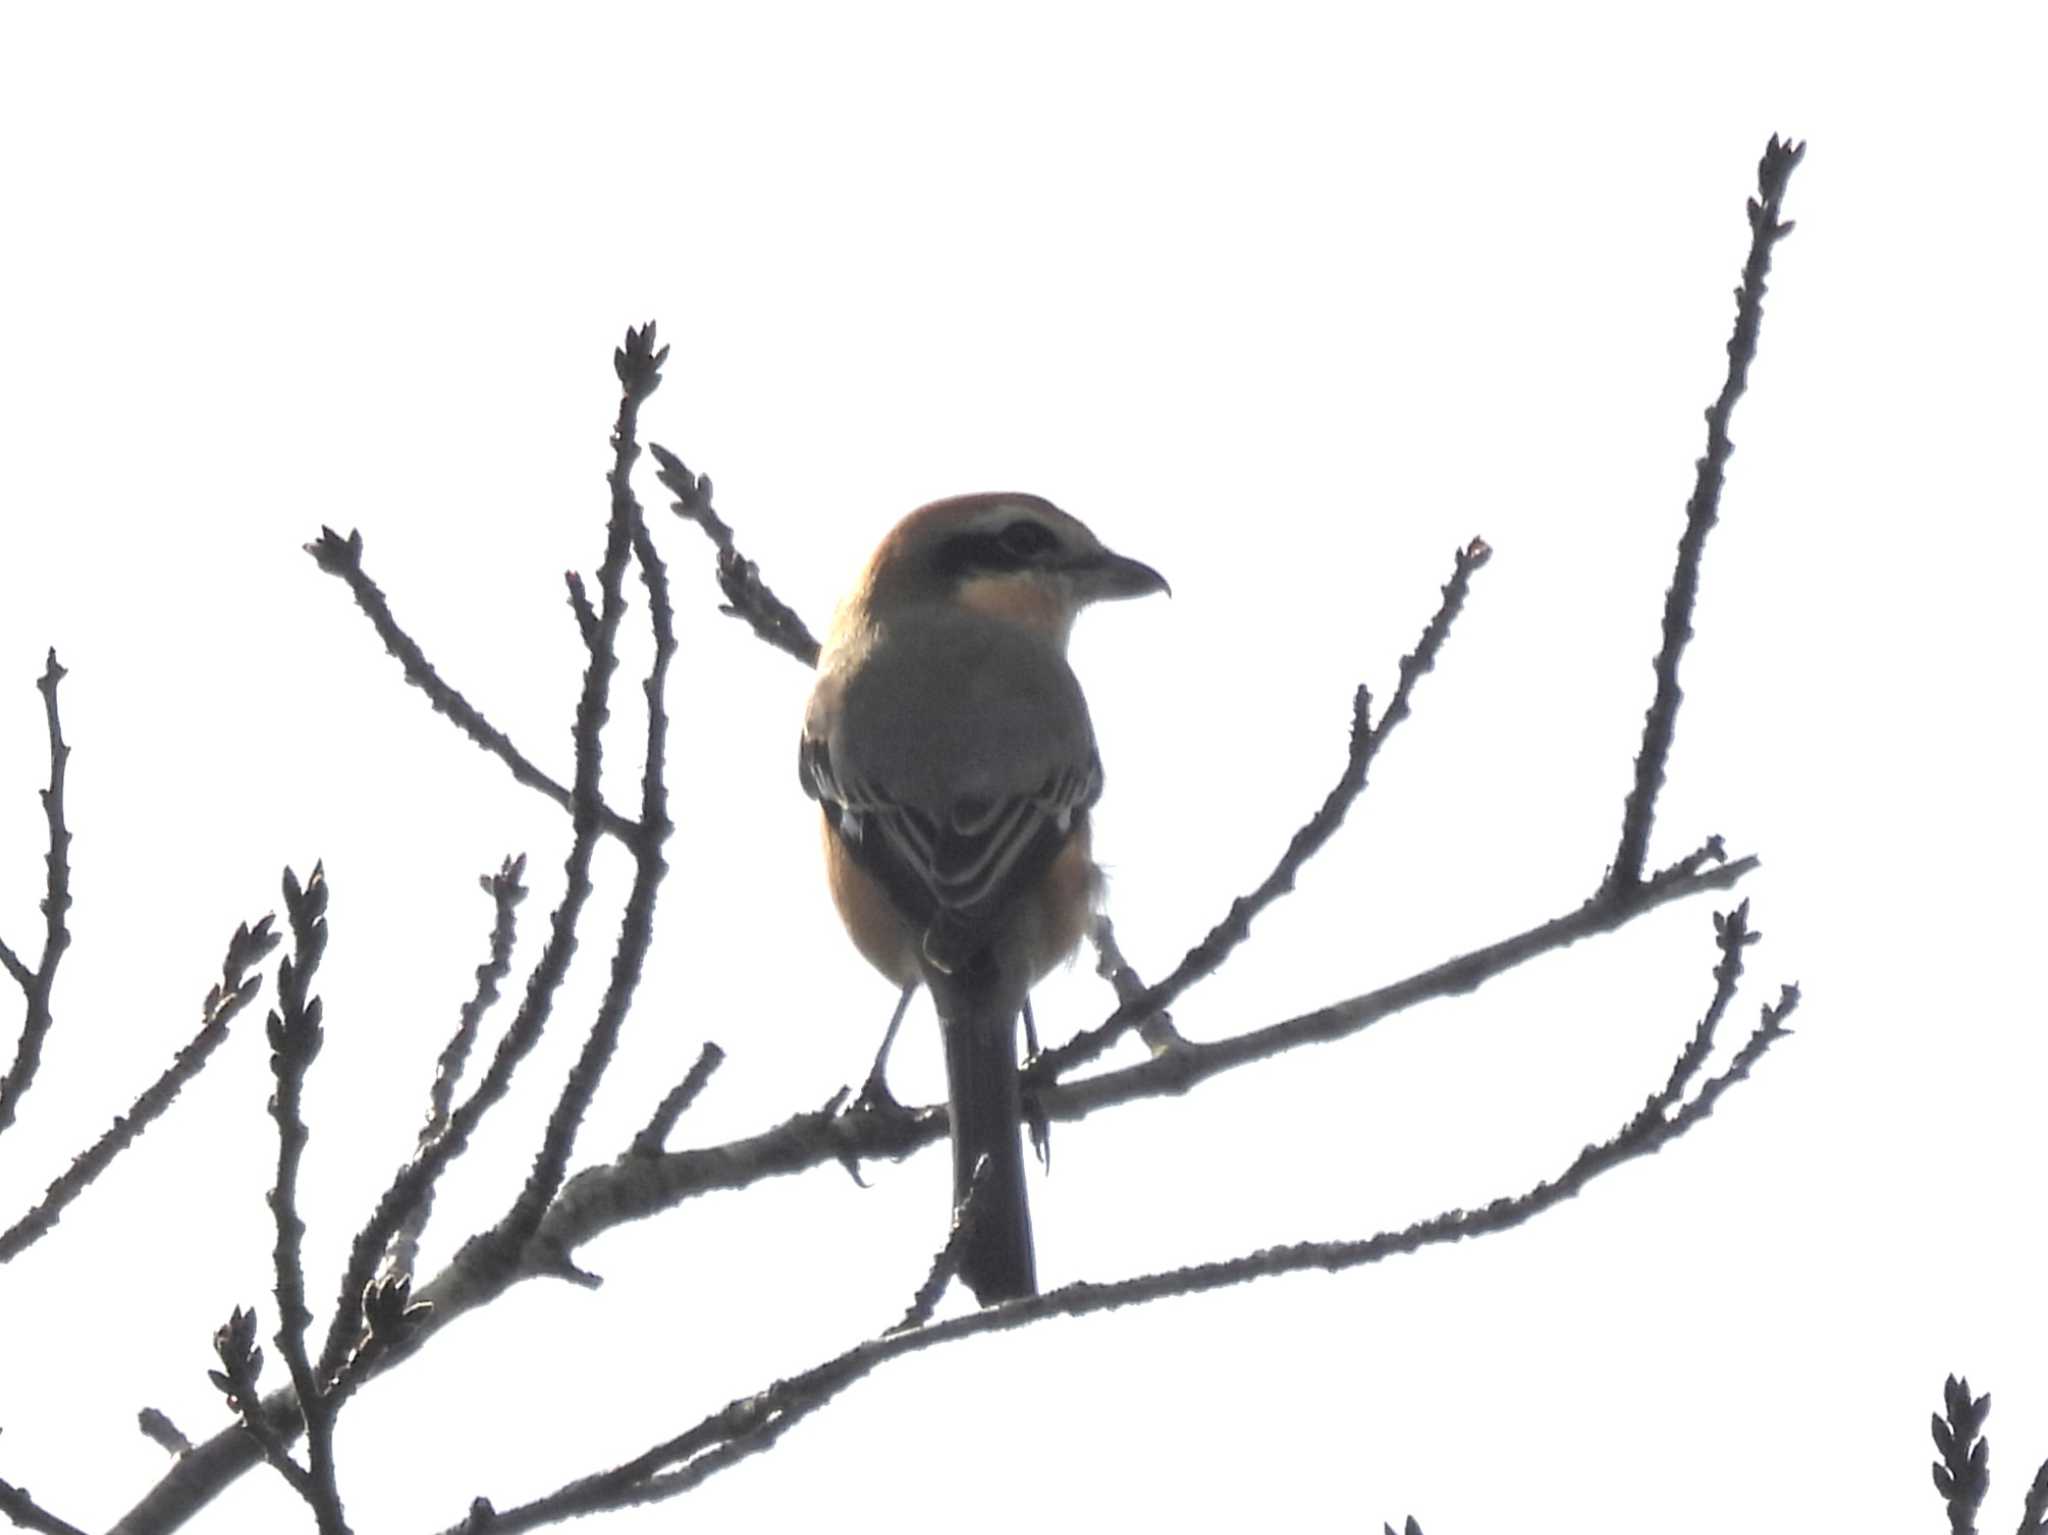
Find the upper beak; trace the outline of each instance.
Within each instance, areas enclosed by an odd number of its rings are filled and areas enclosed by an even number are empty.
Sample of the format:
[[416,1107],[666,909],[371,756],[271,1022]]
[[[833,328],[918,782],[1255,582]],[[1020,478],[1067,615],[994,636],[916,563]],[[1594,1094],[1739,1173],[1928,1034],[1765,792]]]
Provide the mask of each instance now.
[[1161,592],[1171,595],[1171,588],[1165,577],[1147,564],[1106,550],[1078,564],[1074,569],[1076,582],[1085,600],[1117,599],[1135,597]]

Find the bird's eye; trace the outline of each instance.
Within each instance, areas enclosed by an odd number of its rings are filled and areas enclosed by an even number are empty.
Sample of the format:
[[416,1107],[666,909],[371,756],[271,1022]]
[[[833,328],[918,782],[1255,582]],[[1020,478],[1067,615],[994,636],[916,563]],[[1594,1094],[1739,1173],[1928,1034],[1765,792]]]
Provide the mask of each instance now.
[[1058,542],[1056,535],[1041,523],[1033,520],[1024,519],[1009,523],[997,536],[998,545],[1007,553],[1018,558],[1030,558],[1054,548]]

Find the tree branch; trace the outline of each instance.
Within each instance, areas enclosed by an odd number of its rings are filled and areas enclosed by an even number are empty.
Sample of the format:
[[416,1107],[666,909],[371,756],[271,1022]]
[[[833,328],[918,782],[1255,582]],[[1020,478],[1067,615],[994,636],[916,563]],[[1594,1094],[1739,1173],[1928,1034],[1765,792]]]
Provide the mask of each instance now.
[[646,1123],[633,1139],[630,1150],[637,1155],[649,1156],[661,1154],[667,1140],[682,1116],[695,1101],[725,1057],[724,1051],[715,1043],[707,1041],[684,1079],[666,1094]]
[[75,1158],[69,1168],[49,1185],[43,1199],[0,1236],[0,1264],[8,1261],[53,1229],[64,1210],[168,1108],[184,1084],[197,1075],[226,1036],[229,1024],[261,991],[261,975],[247,975],[279,942],[268,915],[252,926],[239,924],[230,941],[220,982],[211,987],[203,1004],[201,1028],[160,1075],[90,1148]]
[[578,716],[579,743],[588,725],[588,751],[579,744],[576,804],[595,803],[598,790],[599,736],[608,708],[605,691],[617,665],[616,638],[624,607],[623,578],[628,552],[637,565],[648,596],[654,655],[643,687],[647,708],[639,834],[631,844],[636,871],[614,953],[609,981],[591,1029],[557,1099],[532,1173],[513,1206],[488,1239],[507,1253],[519,1251],[537,1229],[566,1176],[576,1133],[614,1052],[652,944],[655,900],[668,867],[662,851],[673,826],[667,810],[666,762],[668,721],[665,704],[667,672],[677,647],[666,570],[655,549],[630,482],[630,470],[639,453],[636,432],[638,408],[658,386],[667,348],[655,352],[653,324],[632,333],[615,357],[624,389],[614,444],[611,533],[601,575],[603,602],[585,697]]
[[[577,926],[593,889],[591,870],[602,819],[599,791],[602,757],[601,731],[609,716],[608,689],[617,666],[616,639],[624,608],[623,577],[633,543],[628,512],[621,510],[616,480],[606,548],[599,572],[604,610],[594,630],[575,719],[576,777],[571,797],[573,838],[565,860],[565,894],[551,916],[549,936],[528,980],[525,996],[480,1085],[450,1119],[446,1132],[399,1172],[352,1245],[336,1311],[321,1358],[320,1377],[332,1377],[363,1338],[359,1303],[396,1232],[449,1162],[463,1150],[484,1114],[505,1096],[518,1065],[538,1042],[577,946]],[[614,440],[615,457],[630,465],[638,406],[657,385],[666,350],[655,351],[653,326],[631,331],[614,357],[623,392]],[[517,1256],[506,1231],[481,1233],[465,1245],[457,1261],[486,1270],[509,1269]],[[641,828],[626,843],[640,856]],[[413,1347],[430,1328],[412,1334]]]
[[[524,855],[506,858],[495,875],[482,876],[478,882],[492,899],[494,916],[486,961],[475,969],[477,988],[460,1012],[458,1026],[438,1058],[426,1121],[420,1133],[416,1152],[423,1153],[449,1131],[454,1090],[465,1068],[484,1015],[499,998],[499,987],[509,973],[516,936],[516,911],[528,892],[523,883]],[[403,1219],[391,1242],[391,1266],[396,1273],[410,1275],[416,1266],[418,1245],[432,1212],[436,1184],[429,1182],[420,1189],[418,1200]]]
[[1975,1516],[1988,1489],[1988,1442],[1980,1433],[1990,1406],[1988,1394],[1972,1399],[1966,1378],[1947,1377],[1944,1392],[1945,1413],[1932,1416],[1932,1434],[1943,1458],[1933,1465],[1933,1480],[1944,1499],[1952,1535],[1976,1535]]
[[[1350,1037],[1384,1018],[1428,1001],[1466,994],[1516,966],[1591,936],[1611,932],[1671,901],[1733,885],[1758,865],[1753,857],[1703,868],[1674,866],[1641,885],[1623,905],[1599,896],[1545,922],[1382,987],[1302,1015],[1216,1041],[1188,1042],[1132,1066],[1038,1088],[1039,1107],[1050,1119],[1069,1122],[1124,1102],[1182,1095],[1203,1082],[1295,1048]],[[943,1104],[904,1112],[801,1113],[758,1135],[712,1147],[622,1158],[608,1165],[584,1169],[568,1182],[540,1234],[566,1252],[627,1221],[644,1218],[713,1190],[727,1190],[852,1157],[898,1158],[948,1135]]]
[[[528,1276],[573,1276],[568,1256],[598,1233],[701,1193],[852,1156],[899,1155],[945,1135],[944,1110],[802,1114],[753,1139],[693,1151],[653,1153],[642,1136],[615,1162],[563,1181],[577,1123],[623,1018],[662,867],[658,751],[663,645],[649,680],[650,758],[643,782],[644,821],[613,823],[595,791],[626,544],[656,597],[659,566],[641,520],[621,512],[624,470],[615,468],[613,518],[597,603],[577,601],[578,627],[593,655],[578,713],[576,786],[551,790],[575,817],[568,886],[522,1006],[482,1087],[448,1118],[448,1131],[395,1182],[351,1258],[375,1263],[389,1238],[388,1209],[407,1209],[498,1094],[552,1007],[588,891],[592,844],[600,829],[623,835],[638,863],[629,920],[614,955],[612,981],[525,1192],[497,1228],[469,1242],[403,1312],[418,1321],[378,1350],[358,1350],[340,1392],[400,1363],[444,1325]],[[910,1328],[877,1338],[729,1408],[635,1461],[488,1523],[494,1529],[526,1528],[548,1516],[669,1496],[763,1446],[885,1359],[958,1336],[1311,1268],[1339,1269],[1514,1224],[1551,1207],[1615,1164],[1653,1151],[1703,1118],[1781,1034],[1798,995],[1788,987],[1721,1075],[1696,1083],[1708,1054],[1697,1031],[1665,1083],[1618,1133],[1524,1193],[1349,1243],[1301,1244],[1108,1285],[1080,1284],[948,1322],[927,1323],[914,1303]],[[1650,878],[1621,856],[1594,897],[1555,919],[1382,989],[1218,1043],[1169,1045],[1153,1061],[1069,1083],[1044,1082],[1037,1095],[1047,1114],[1070,1119],[1132,1098],[1186,1092],[1195,1082],[1297,1045],[1344,1036],[1415,1002],[1467,992],[1522,961],[1620,926],[1672,899],[1733,884],[1757,865],[1753,857],[1727,862],[1713,841]],[[1157,1018],[1170,998],[1223,960],[1341,821],[1380,739],[1406,714],[1412,685],[1429,666],[1485,547],[1464,550],[1436,618],[1405,662],[1396,696],[1375,726],[1362,695],[1355,704],[1353,746],[1338,785],[1268,877],[1161,986],[1120,995],[1113,1028]],[[658,450],[679,513],[699,523],[717,546],[729,608],[789,654],[814,657],[808,631],[784,627],[775,601],[710,508],[710,485]],[[254,1460],[251,1438],[236,1428],[195,1449],[115,1530],[133,1535],[170,1529]],[[1647,737],[1627,818],[1644,844],[1675,709],[1675,651],[1662,746]],[[1703,1029],[1709,1035],[1725,1009],[1747,937],[1745,912],[1722,919],[1723,961]],[[279,1392],[260,1405],[260,1422],[296,1430],[292,1392]],[[620,358],[622,381],[652,353],[652,331],[631,334]],[[359,563],[360,542],[331,535],[314,552]],[[328,1356],[349,1343],[338,1315]],[[1046,1072],[1078,1064],[1073,1055],[1045,1066]],[[630,437],[630,412],[623,406],[621,438]]]
[[1618,890],[1637,883],[1642,875],[1657,796],[1663,785],[1682,693],[1678,679],[1679,662],[1689,640],[1705,540],[1717,517],[1727,462],[1733,450],[1727,427],[1757,351],[1765,282],[1773,249],[1795,226],[1778,218],[1789,177],[1803,156],[1805,146],[1772,138],[1758,168],[1760,198],[1747,203],[1752,240],[1737,296],[1738,310],[1734,332],[1727,346],[1729,365],[1719,397],[1707,412],[1708,450],[1697,462],[1695,484],[1664,609],[1662,646],[1654,664],[1656,685],[1625,806],[1619,845],[1607,877],[1607,887]]
[[[468,1247],[415,1295],[428,1312],[399,1346],[381,1352],[348,1380],[356,1386],[400,1363],[450,1321],[486,1304],[519,1280],[563,1276],[563,1257],[618,1225],[660,1213],[698,1196],[857,1157],[897,1158],[945,1138],[948,1126],[943,1105],[903,1113],[821,1110],[802,1113],[763,1133],[717,1146],[649,1155],[630,1150],[611,1164],[585,1168],[568,1181],[549,1209],[524,1263],[484,1262]],[[1432,999],[1466,994],[1521,963],[1596,934],[1608,933],[1669,902],[1732,885],[1758,865],[1753,857],[1718,864],[1697,853],[1668,868],[1620,901],[1596,898],[1559,917],[1375,991],[1229,1039],[1189,1046],[1130,1068],[1040,1089],[1040,1104],[1048,1116],[1068,1122],[1121,1102],[1184,1094],[1198,1083],[1297,1046],[1353,1035],[1382,1018]],[[237,1428],[217,1434],[179,1461],[112,1531],[113,1535],[158,1535],[181,1523],[257,1459],[255,1448]],[[277,1392],[262,1403],[269,1420],[297,1429],[297,1409],[290,1392]]]
[[302,1252],[305,1225],[296,1208],[297,1173],[309,1135],[301,1110],[304,1080],[323,1043],[321,999],[309,991],[327,942],[325,869],[318,864],[303,888],[291,869],[284,872],[284,894],[295,950],[280,962],[278,982],[279,1004],[266,1018],[275,1086],[269,1107],[278,1129],[277,1173],[269,1198],[276,1230],[273,1258],[279,1325],[274,1340],[286,1362],[307,1431],[309,1468],[304,1479],[287,1477],[313,1510],[321,1535],[349,1535],[336,1480],[332,1435],[337,1403],[315,1378],[305,1341],[312,1318],[306,1304]]
[[0,1133],[13,1125],[20,1103],[33,1084],[40,1064],[42,1047],[53,1023],[52,996],[58,964],[72,940],[65,919],[70,906],[68,850],[71,838],[64,817],[64,790],[69,748],[62,738],[57,689],[66,672],[51,649],[37,686],[44,700],[50,763],[49,785],[40,792],[47,824],[46,889],[40,907],[46,920],[41,958],[32,974],[14,951],[0,943],[0,961],[25,992],[27,1007],[13,1063],[0,1082]]
[[40,1535],[86,1535],[82,1530],[41,1507],[27,1490],[0,1479],[0,1510],[18,1527],[36,1532]]
[[1234,900],[1227,916],[1163,980],[1122,1002],[1103,1023],[1040,1055],[1026,1070],[1026,1087],[1033,1090],[1103,1053],[1135,1025],[1167,1008],[1190,987],[1215,972],[1248,936],[1253,919],[1291,889],[1300,870],[1330,839],[1365,786],[1368,769],[1391,731],[1408,717],[1415,682],[1431,670],[1468,593],[1472,575],[1484,565],[1492,552],[1483,539],[1475,538],[1456,554],[1453,575],[1441,590],[1441,601],[1413,651],[1402,658],[1395,693],[1376,726],[1369,723],[1370,699],[1363,685],[1354,694],[1351,743],[1345,768],[1320,808],[1294,835],[1276,867],[1251,894]]
[[1571,1199],[1602,1174],[1658,1150],[1706,1118],[1724,1093],[1747,1074],[1785,1030],[1784,1021],[1798,1005],[1797,988],[1785,987],[1722,1073],[1703,1082],[1685,1099],[1707,1055],[1713,1033],[1742,974],[1742,951],[1752,940],[1744,909],[1715,919],[1722,961],[1716,968],[1714,998],[1663,1087],[1609,1139],[1587,1147],[1556,1176],[1475,1210],[1453,1209],[1396,1230],[1353,1241],[1299,1243],[1110,1283],[1081,1282],[942,1322],[921,1321],[915,1305],[908,1322],[752,1395],[737,1399],[691,1428],[613,1469],[575,1481],[533,1502],[494,1512],[488,1527],[496,1535],[512,1535],[572,1517],[672,1498],[738,1461],[771,1447],[788,1428],[822,1408],[850,1385],[892,1359],[974,1335],[1020,1327],[1053,1315],[1077,1316],[1314,1269],[1336,1272],[1518,1225]]
[[[570,790],[542,771],[457,690],[446,682],[419,646],[398,623],[383,593],[362,566],[364,542],[360,531],[353,530],[345,537],[329,527],[323,527],[320,538],[303,546],[323,571],[342,580],[390,653],[404,668],[406,682],[422,690],[433,708],[509,769],[516,781],[543,794],[567,811],[573,809]],[[630,845],[639,829],[606,805],[598,812],[604,830]]]
[[656,442],[649,449],[659,464],[658,479],[676,496],[670,508],[679,517],[697,524],[718,549],[717,576],[726,601],[719,611],[748,623],[758,637],[809,667],[815,668],[821,649],[798,614],[774,594],[761,579],[756,564],[739,553],[730,527],[718,515],[712,505],[713,486],[709,476],[695,476],[679,458]]

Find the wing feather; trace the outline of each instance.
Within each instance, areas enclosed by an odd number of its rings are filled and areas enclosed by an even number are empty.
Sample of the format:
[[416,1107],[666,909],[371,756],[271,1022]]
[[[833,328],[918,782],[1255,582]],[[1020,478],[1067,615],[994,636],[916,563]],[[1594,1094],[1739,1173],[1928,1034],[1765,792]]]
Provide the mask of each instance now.
[[970,964],[1016,898],[1041,878],[1102,790],[1101,762],[1092,749],[1087,763],[1058,768],[1030,793],[997,799],[962,796],[940,817],[894,799],[885,787],[834,767],[826,742],[807,738],[800,753],[799,776],[807,792],[820,801],[837,834],[859,864],[885,887],[905,914],[924,927],[926,955],[946,970]]

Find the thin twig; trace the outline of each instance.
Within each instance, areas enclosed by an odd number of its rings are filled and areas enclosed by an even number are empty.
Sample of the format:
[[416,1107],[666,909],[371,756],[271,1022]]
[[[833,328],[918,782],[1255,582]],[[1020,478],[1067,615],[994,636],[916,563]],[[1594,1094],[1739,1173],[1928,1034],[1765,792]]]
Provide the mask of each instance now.
[[[344,536],[324,525],[320,538],[304,546],[322,570],[342,580],[392,656],[401,663],[408,683],[421,689],[434,709],[449,719],[475,743],[504,764],[518,782],[545,795],[565,810],[572,809],[571,792],[532,762],[467,699],[443,679],[415,640],[399,625],[384,594],[363,568],[363,537],[357,529]],[[600,820],[605,831],[630,845],[639,829],[608,806],[600,806]]]
[[254,1308],[235,1307],[228,1321],[214,1333],[213,1344],[222,1369],[207,1372],[238,1421],[233,1432],[236,1444],[266,1461],[295,1492],[310,1502],[313,1497],[310,1474],[289,1455],[289,1440],[305,1423],[295,1404],[288,1416],[268,1412],[258,1387],[265,1356],[255,1340],[259,1322]]
[[820,646],[800,617],[761,580],[756,564],[739,553],[731,529],[712,506],[713,488],[709,476],[694,475],[678,457],[656,442],[649,447],[658,464],[658,479],[676,496],[671,509],[680,517],[697,524],[718,549],[717,576],[726,601],[720,612],[748,623],[758,637],[809,667],[816,667]]
[[613,955],[608,983],[590,1030],[558,1096],[526,1186],[488,1239],[512,1253],[526,1246],[565,1179],[578,1130],[613,1054],[652,946],[655,899],[668,867],[662,850],[673,828],[667,809],[667,674],[677,645],[666,570],[650,538],[629,474],[640,452],[636,435],[638,407],[658,387],[667,349],[654,350],[654,325],[630,333],[615,358],[624,390],[614,440],[611,533],[600,576],[603,604],[583,708],[579,710],[577,803],[598,790],[599,733],[606,716],[605,684],[617,666],[616,639],[624,601],[622,586],[628,553],[639,569],[648,599],[654,654],[643,687],[647,711],[638,838],[631,845],[636,869]]
[[84,1531],[41,1507],[27,1490],[0,1479],[0,1514],[4,1514],[19,1527],[45,1535],[85,1535]]
[[110,1128],[49,1185],[42,1199],[0,1237],[0,1264],[10,1260],[52,1230],[65,1209],[170,1106],[182,1087],[200,1072],[227,1035],[229,1024],[260,993],[262,977],[246,973],[270,953],[279,940],[267,915],[252,926],[239,924],[228,946],[220,981],[210,988],[203,1006],[200,1030],[180,1049],[164,1072],[139,1095],[126,1114],[117,1117]]
[[1747,202],[1751,244],[1737,296],[1738,310],[1734,331],[1727,345],[1729,364],[1720,395],[1706,413],[1708,428],[1707,452],[1696,462],[1696,477],[1663,614],[1661,648],[1654,664],[1656,685],[1625,806],[1620,842],[1607,876],[1607,888],[1617,892],[1641,880],[1658,795],[1664,781],[1682,694],[1678,677],[1680,660],[1690,637],[1705,541],[1717,518],[1727,462],[1733,450],[1727,427],[1757,351],[1763,298],[1773,249],[1795,226],[1779,219],[1787,183],[1805,147],[1773,136],[1758,166],[1760,198]]
[[318,864],[303,888],[291,869],[284,873],[284,894],[294,951],[279,962],[278,1005],[266,1018],[274,1086],[270,1109],[278,1128],[277,1173],[269,1201],[275,1219],[274,1271],[280,1323],[274,1339],[287,1365],[304,1417],[308,1443],[308,1474],[303,1484],[294,1482],[313,1511],[322,1535],[347,1535],[334,1466],[333,1431],[336,1403],[316,1382],[305,1341],[312,1318],[306,1304],[302,1251],[305,1226],[296,1209],[297,1172],[309,1135],[301,1110],[305,1077],[322,1044],[322,1001],[309,990],[327,942],[325,869]]
[[1647,1100],[1641,1113],[1647,1117],[1667,1113],[1679,1102],[1687,1085],[1702,1067],[1710,1052],[1721,1019],[1734,997],[1744,969],[1743,951],[1761,940],[1761,935],[1748,927],[1749,902],[1745,898],[1731,913],[1715,915],[1716,942],[1723,956],[1714,973],[1716,991],[1691,1040],[1678,1059],[1666,1083]]
[[[1147,989],[1142,979],[1123,954],[1116,940],[1113,923],[1106,913],[1098,913],[1090,929],[1090,938],[1098,953],[1097,973],[1110,983],[1120,1003],[1131,1002],[1143,996]],[[1155,1055],[1177,1048],[1183,1043],[1169,1012],[1161,1011],[1139,1019],[1135,1026],[1142,1040]]]
[[986,1205],[986,1191],[990,1185],[991,1161],[984,1155],[978,1161],[970,1177],[964,1197],[956,1204],[947,1239],[932,1259],[925,1276],[904,1315],[888,1332],[892,1333],[913,1330],[929,1322],[949,1282],[959,1271],[964,1252]]
[[1384,1018],[1425,1002],[1466,994],[1509,969],[1593,935],[1610,932],[1664,904],[1705,890],[1729,888],[1758,866],[1758,859],[1748,857],[1684,873],[1674,866],[1642,884],[1623,905],[1597,894],[1571,912],[1367,993],[1235,1036],[1211,1041],[1184,1041],[1178,1048],[1152,1060],[1041,1090],[1041,1103],[1051,1119],[1076,1119],[1117,1104],[1187,1090],[1222,1073],[1295,1049],[1353,1035]]
[[2048,1535],[2048,1461],[2044,1461],[2038,1469],[2025,1497],[2021,1521],[2016,1535]]
[[1377,724],[1370,723],[1368,690],[1361,686],[1354,697],[1351,739],[1345,767],[1320,808],[1294,835],[1277,865],[1254,891],[1233,901],[1227,916],[1160,982],[1121,1002],[1103,1023],[1040,1055],[1027,1069],[1027,1087],[1036,1088],[1099,1056],[1141,1020],[1161,1012],[1194,984],[1212,974],[1249,935],[1252,920],[1292,888],[1301,868],[1326,844],[1364,788],[1369,767],[1392,730],[1409,715],[1413,686],[1431,669],[1466,598],[1472,575],[1484,566],[1492,551],[1477,537],[1456,553],[1453,575],[1441,590],[1441,602],[1412,651],[1401,659],[1395,692]]
[[62,736],[57,690],[66,673],[51,649],[37,686],[43,697],[50,759],[49,785],[40,792],[47,824],[46,889],[40,907],[46,921],[41,959],[32,975],[11,948],[5,951],[5,966],[26,994],[26,1014],[12,1064],[0,1083],[0,1133],[13,1125],[21,1102],[32,1085],[40,1065],[42,1047],[53,1022],[52,997],[58,965],[71,940],[66,918],[71,903],[68,852],[70,837],[64,814],[64,791],[69,749]]
[[[479,882],[493,903],[493,922],[486,960],[475,969],[476,989],[460,1011],[458,1026],[438,1058],[427,1117],[417,1142],[419,1151],[431,1146],[448,1130],[454,1091],[465,1068],[483,1017],[500,996],[499,987],[509,973],[516,936],[516,911],[528,892],[523,882],[525,855],[505,859],[495,874],[480,877]],[[416,1266],[418,1245],[431,1216],[436,1184],[422,1184],[417,1202],[405,1216],[391,1243],[391,1266],[397,1273],[410,1275]]]
[[1944,1413],[1932,1416],[1932,1434],[1942,1458],[1933,1465],[1933,1481],[1945,1500],[1951,1535],[1976,1535],[1975,1517],[1988,1490],[1988,1441],[1980,1435],[1991,1402],[1988,1394],[1972,1399],[1966,1378],[1948,1376],[1944,1389]]
[[645,1126],[634,1137],[631,1147],[632,1154],[646,1156],[660,1154],[679,1120],[701,1093],[711,1076],[724,1061],[726,1055],[717,1044],[707,1041],[683,1080],[665,1095]]

